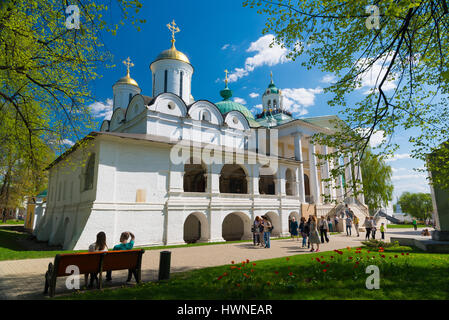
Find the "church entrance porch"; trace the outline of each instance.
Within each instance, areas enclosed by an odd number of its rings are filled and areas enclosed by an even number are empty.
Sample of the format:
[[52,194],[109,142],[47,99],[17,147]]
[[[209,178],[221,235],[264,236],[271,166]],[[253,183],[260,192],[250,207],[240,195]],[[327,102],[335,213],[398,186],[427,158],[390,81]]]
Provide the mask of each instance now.
[[244,240],[252,239],[251,228],[251,223],[250,219],[246,214],[239,212],[234,212],[227,215],[224,219],[222,225],[222,236],[225,241],[229,241]]

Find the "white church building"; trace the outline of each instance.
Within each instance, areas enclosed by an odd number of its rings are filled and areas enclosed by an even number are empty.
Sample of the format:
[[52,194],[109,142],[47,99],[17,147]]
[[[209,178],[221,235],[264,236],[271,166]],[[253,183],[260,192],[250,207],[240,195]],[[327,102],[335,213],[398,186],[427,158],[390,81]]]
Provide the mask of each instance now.
[[[113,116],[102,123],[100,130],[91,133],[57,158],[48,168],[49,176],[46,212],[34,231],[38,240],[48,241],[50,245],[62,245],[64,249],[86,250],[101,230],[106,233],[109,248],[118,243],[122,231],[134,232],[136,246],[168,245],[195,242],[216,242],[252,238],[251,226],[256,216],[267,215],[274,225],[273,237],[289,235],[289,219],[313,214],[320,216],[333,215],[346,202],[351,201],[351,207],[357,215],[363,218],[368,212],[361,195],[356,199],[344,198],[344,191],[358,168],[348,168],[344,176],[329,184],[321,181],[330,177],[331,162],[319,163],[316,154],[330,152],[327,146],[313,145],[308,139],[316,133],[332,133],[331,121],[335,116],[295,119],[283,108],[282,91],[276,87],[272,79],[262,97],[263,111],[255,116],[244,106],[232,100],[232,93],[227,84],[220,93],[222,100],[215,103],[205,100],[195,100],[191,94],[191,82],[194,69],[186,55],[176,49],[174,35],[176,29],[174,23],[170,27],[173,33],[171,48],[160,53],[150,66],[152,74],[152,96],[142,94],[138,83],[130,77],[129,68],[132,64],[127,60],[127,74],[113,85]],[[324,195],[339,201],[340,205],[326,203]]]

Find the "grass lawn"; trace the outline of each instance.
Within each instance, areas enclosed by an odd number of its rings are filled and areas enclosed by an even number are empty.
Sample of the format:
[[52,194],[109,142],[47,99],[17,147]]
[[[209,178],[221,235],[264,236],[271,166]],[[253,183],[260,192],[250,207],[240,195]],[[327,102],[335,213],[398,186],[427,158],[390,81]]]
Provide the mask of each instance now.
[[[30,259],[55,257],[56,254],[80,252],[85,252],[88,250],[70,251],[64,251],[56,248],[52,250],[31,250],[24,246],[24,240],[29,237],[28,233],[4,227],[6,228],[0,228],[0,261],[7,260]],[[156,250],[173,248],[212,245],[224,244],[224,242],[216,242],[214,243],[195,243],[182,245],[162,246],[144,247],[145,250]],[[229,241],[225,244],[244,242],[250,242],[253,240],[242,240],[238,241]],[[282,238],[273,238],[270,240],[287,239],[290,237],[286,237]]]
[[[413,225],[411,224],[388,224],[387,227],[387,229],[406,228],[413,228]],[[420,228],[432,228],[431,226],[427,226],[423,224],[418,224],[417,227]]]
[[9,219],[11,220],[7,220],[4,224],[2,220],[0,220],[0,225],[23,225],[25,221],[21,220]]
[[[315,300],[330,299],[449,299],[449,280],[448,273],[449,254],[431,254],[407,247],[397,247],[387,248],[380,252],[366,249],[344,249],[339,252],[328,252],[297,255],[286,258],[280,258],[251,262],[237,262],[229,265],[173,274],[169,281],[149,282],[126,288],[84,291],[57,298],[60,299],[171,299],[192,300],[200,299],[311,299]],[[378,265],[380,272],[380,290],[367,290],[365,284],[368,276],[365,272],[367,265]]]

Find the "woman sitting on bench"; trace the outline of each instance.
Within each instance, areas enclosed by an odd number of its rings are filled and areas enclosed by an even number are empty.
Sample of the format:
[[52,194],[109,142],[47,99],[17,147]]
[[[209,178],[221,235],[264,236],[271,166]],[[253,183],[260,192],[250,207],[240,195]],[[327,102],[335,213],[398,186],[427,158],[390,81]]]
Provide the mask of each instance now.
[[[108,248],[106,244],[106,234],[103,232],[98,232],[96,242],[91,244],[89,247],[88,251],[90,252],[103,251],[108,251]],[[94,280],[98,281],[98,277],[96,273],[91,273],[90,275],[90,279],[89,288],[92,288]],[[88,277],[87,273],[85,276],[85,281],[87,284]]]
[[[129,232],[122,232],[121,236],[120,237],[120,244],[114,246],[113,250],[130,250],[132,249],[134,245],[134,241],[135,237],[133,233]],[[133,274],[134,274],[135,279],[137,279],[137,277],[135,273],[137,271],[130,269],[128,271],[128,275],[127,282],[130,282]],[[106,277],[106,281],[111,281],[112,279],[111,274],[112,276],[112,271],[107,271]],[[131,237],[131,241],[129,243],[127,242],[129,238],[130,237]]]

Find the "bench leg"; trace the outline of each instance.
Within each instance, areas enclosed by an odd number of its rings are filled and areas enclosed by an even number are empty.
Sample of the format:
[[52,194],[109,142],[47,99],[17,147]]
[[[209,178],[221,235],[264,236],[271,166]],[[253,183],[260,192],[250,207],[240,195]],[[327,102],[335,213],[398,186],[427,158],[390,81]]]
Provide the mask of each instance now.
[[43,294],[48,294],[49,285],[48,276],[48,270],[45,275],[45,285]]
[[98,276],[98,280],[97,287],[98,289],[102,289],[102,281],[103,283],[102,276],[102,272],[100,272]]

